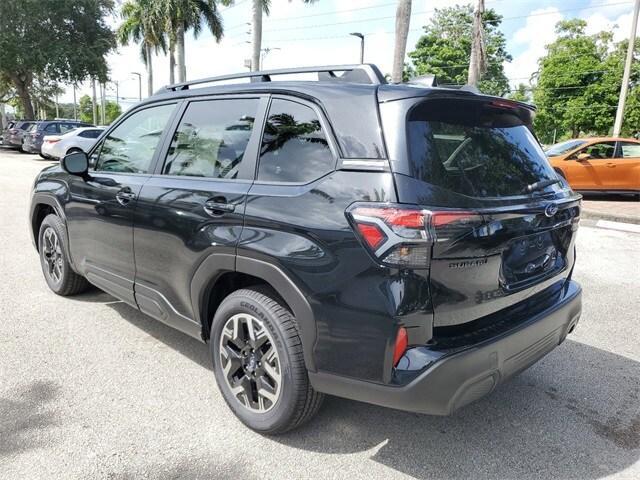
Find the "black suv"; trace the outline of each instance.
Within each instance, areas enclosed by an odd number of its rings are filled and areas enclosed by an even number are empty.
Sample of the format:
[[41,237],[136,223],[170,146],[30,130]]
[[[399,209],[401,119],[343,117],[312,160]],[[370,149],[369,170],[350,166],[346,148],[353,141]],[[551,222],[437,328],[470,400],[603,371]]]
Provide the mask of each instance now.
[[[120,117],[87,153],[71,153],[57,166],[45,169],[35,181],[29,218],[47,284],[60,296],[82,292],[90,283],[147,314],[209,344],[217,383],[230,408],[246,425],[260,432],[279,433],[300,425],[317,411],[325,393],[416,412],[446,415],[494,390],[498,384],[536,362],[564,340],[580,320],[582,290],[571,278],[575,256],[574,243],[580,215],[580,199],[552,169],[531,130],[532,106],[465,90],[388,84],[373,64],[255,72],[171,85]],[[278,74],[317,72],[319,81],[270,81]],[[252,82],[193,88],[197,85],[250,76]]]

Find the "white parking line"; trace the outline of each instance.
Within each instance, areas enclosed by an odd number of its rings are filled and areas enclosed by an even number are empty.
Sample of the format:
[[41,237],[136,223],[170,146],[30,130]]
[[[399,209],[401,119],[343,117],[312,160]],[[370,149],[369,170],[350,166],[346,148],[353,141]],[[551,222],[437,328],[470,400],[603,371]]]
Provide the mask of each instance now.
[[636,224],[627,223],[610,221],[606,220],[598,220],[596,224],[597,227],[623,231],[627,232],[640,233],[640,225]]

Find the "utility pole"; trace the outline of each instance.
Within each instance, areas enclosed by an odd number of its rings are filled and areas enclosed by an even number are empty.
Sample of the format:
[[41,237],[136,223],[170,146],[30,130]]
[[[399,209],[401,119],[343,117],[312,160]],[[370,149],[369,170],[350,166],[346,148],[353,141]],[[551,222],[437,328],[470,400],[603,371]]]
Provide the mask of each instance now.
[[106,85],[105,83],[101,83],[101,88],[100,86],[101,94],[101,125],[105,125],[106,121],[106,104],[105,100],[106,90]]
[[631,29],[624,70],[619,99],[613,130],[613,137],[619,137],[622,126],[624,111],[628,87],[631,67],[633,56],[638,20],[640,9],[640,0],[635,0],[634,10]]
[[55,102],[56,118],[60,118],[59,111],[59,104],[58,99],[58,95],[56,92],[55,97]]
[[95,78],[92,78],[92,115],[93,125],[97,125],[97,108],[96,89],[96,85]]
[[74,120],[78,120],[77,113],[76,92],[76,85],[74,82],[73,87],[73,110]]
[[365,39],[363,34],[359,32],[353,32],[349,35],[354,36],[360,38],[360,64],[364,64],[364,51]]
[[138,76],[139,90],[139,101],[142,101],[142,91],[141,74],[138,72],[131,72],[131,74],[136,75]]
[[120,106],[119,99],[119,82],[117,81],[112,82],[115,84],[116,92],[116,102],[118,106]]
[[396,14],[394,48],[394,52],[392,72],[392,83],[401,83],[403,78],[404,63],[408,33],[410,24],[412,0],[398,0]]
[[467,84],[476,87],[482,75],[486,70],[486,52],[484,42],[484,32],[482,20],[484,12],[484,0],[478,0],[477,6],[474,13],[473,26],[472,42]]

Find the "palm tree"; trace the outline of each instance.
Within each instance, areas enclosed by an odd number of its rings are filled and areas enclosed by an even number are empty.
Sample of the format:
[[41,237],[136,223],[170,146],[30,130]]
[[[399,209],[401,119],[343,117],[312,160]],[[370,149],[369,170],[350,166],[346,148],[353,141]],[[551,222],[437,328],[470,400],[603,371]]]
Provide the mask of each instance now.
[[394,54],[392,74],[392,83],[398,83],[402,82],[403,76],[405,53],[411,14],[411,0],[399,0],[396,12],[395,41],[394,50]]
[[177,62],[178,76],[178,82],[186,82],[185,41],[185,32],[192,29],[196,39],[204,27],[208,28],[218,43],[223,35],[223,29],[222,20],[218,10],[216,0],[165,0],[164,5],[163,16],[165,20],[165,25],[169,42],[170,82],[174,84],[174,67]]
[[161,13],[161,0],[129,0],[122,5],[121,14],[123,22],[118,29],[117,34],[119,42],[123,45],[128,45],[130,40],[140,44],[141,50],[141,57],[146,67],[148,75],[148,96],[153,95],[153,76],[152,53],[166,52],[166,43],[164,35],[163,20]]

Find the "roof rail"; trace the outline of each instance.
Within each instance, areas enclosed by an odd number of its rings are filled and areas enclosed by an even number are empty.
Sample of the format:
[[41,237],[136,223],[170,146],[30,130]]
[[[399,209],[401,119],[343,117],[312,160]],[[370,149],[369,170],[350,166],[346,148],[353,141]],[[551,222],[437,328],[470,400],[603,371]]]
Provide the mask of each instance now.
[[[186,90],[195,85],[237,79],[250,78],[252,82],[270,82],[272,76],[305,73],[318,73],[319,80],[338,81],[378,85],[387,83],[384,77],[376,65],[372,64],[353,64],[349,65],[343,65],[303,67],[247,72],[211,77],[164,86],[164,90],[175,91]],[[344,76],[338,77],[335,72],[345,72]]]

